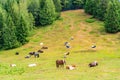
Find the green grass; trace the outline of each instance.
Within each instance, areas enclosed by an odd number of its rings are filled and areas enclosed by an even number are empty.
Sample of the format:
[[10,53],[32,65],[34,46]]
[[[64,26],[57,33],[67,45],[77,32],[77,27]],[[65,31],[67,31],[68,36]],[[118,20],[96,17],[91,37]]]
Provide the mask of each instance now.
[[[51,25],[49,26],[39,28],[34,30],[31,37],[27,38],[31,41],[28,43],[21,47],[15,49],[3,51],[0,51],[0,80],[119,80],[120,78],[120,44],[119,37],[120,39],[119,33],[115,34],[108,34],[104,32],[104,23],[96,20],[94,23],[89,23],[84,21],[92,16],[85,14],[83,10],[76,10],[74,11],[68,11],[62,12],[62,16],[60,20],[58,20]],[[74,64],[77,66],[75,70],[66,70],[65,68],[61,68],[57,69],[55,65],[55,61],[58,59],[63,59],[64,53],[68,51],[69,51],[70,51],[70,55],[66,58],[67,65]],[[48,46],[49,48],[48,50],[44,50],[44,54],[40,54],[40,58],[34,58],[33,56],[29,59],[27,59],[23,58],[30,52],[32,51],[36,51],[41,48],[40,47],[39,42],[43,42],[45,46]],[[99,66],[93,68],[89,68],[88,65],[89,62],[96,61],[94,60],[98,61],[99,65]],[[68,50],[63,46],[65,41],[69,41],[72,48]],[[97,45],[96,49],[92,51],[91,46],[94,42]],[[37,65],[38,66],[34,67],[29,68],[28,65],[32,63],[36,63]],[[70,36],[74,36],[74,40],[70,42]],[[10,67],[10,64],[15,64],[18,66],[14,67]],[[20,52],[20,55],[16,56],[14,52]]]
[[91,18],[84,20],[89,23],[91,23],[95,22],[95,19],[89,19]]

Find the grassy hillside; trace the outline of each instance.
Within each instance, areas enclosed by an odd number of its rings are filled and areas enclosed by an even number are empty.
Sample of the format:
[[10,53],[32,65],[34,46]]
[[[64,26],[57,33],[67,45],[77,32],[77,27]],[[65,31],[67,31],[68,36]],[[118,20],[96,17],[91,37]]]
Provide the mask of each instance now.
[[[108,34],[104,32],[104,23],[94,19],[93,23],[88,23],[92,16],[85,14],[83,10],[75,10],[73,11],[68,11],[62,12],[62,18],[51,25],[37,29],[33,32],[31,37],[29,37],[30,41],[29,43],[19,48],[11,50],[4,51],[0,51],[0,80],[119,80],[120,78],[120,33],[114,34]],[[67,65],[74,64],[77,66],[75,70],[67,70],[64,68],[57,69],[55,63],[56,59],[63,59],[64,53],[68,51],[70,51],[70,55],[66,58]],[[32,57],[29,59],[25,59],[24,57],[29,54],[28,53],[32,51],[36,51],[41,48],[39,44],[41,42],[43,42],[45,46],[48,46],[49,48],[48,50],[44,50],[44,54],[40,54],[40,58],[36,58]],[[99,65],[99,66],[93,68],[89,68],[88,65],[89,62],[96,61],[94,60],[98,61]],[[64,42],[69,41],[72,48],[68,50],[69,49],[65,49]],[[36,63],[38,65],[35,67],[29,68],[28,65],[32,63]],[[94,50],[90,48],[92,44],[96,44],[97,47]],[[17,65],[16,67],[11,67],[8,65],[13,64],[13,63]],[[15,53],[17,51],[21,54],[17,56],[16,57]],[[72,37],[73,35],[74,39],[75,40],[70,40],[71,35]]]

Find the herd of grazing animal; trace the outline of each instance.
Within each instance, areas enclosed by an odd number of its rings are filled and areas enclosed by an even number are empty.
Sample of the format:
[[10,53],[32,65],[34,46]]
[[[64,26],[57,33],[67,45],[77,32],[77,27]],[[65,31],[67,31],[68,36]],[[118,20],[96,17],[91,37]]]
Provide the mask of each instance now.
[[[60,59],[56,60],[56,66],[57,68],[62,67],[64,67],[66,65],[66,69],[70,70],[74,70],[76,67],[76,65],[67,65],[66,64],[66,60],[65,60],[70,53],[69,51],[65,53],[64,54],[64,59]],[[29,52],[27,56],[24,57],[26,58],[30,58],[32,56],[36,57],[34,58],[39,58],[39,54],[42,53],[44,53],[43,49],[48,49],[48,47],[44,46],[43,47],[43,43],[40,43],[41,49],[40,49],[36,52]],[[88,64],[89,67],[93,67],[98,66],[98,62],[96,61],[92,62]],[[70,43],[69,42],[65,42],[64,45],[67,49],[71,48]],[[32,67],[36,66],[36,64],[29,64],[28,67]],[[10,64],[11,67],[15,67],[17,65],[15,64]],[[91,48],[96,48],[96,45],[92,45]],[[19,52],[16,52],[15,55],[19,55]],[[73,36],[72,38],[71,36],[70,40],[74,40]]]
[[[47,49],[49,48],[45,46],[43,46],[43,43],[40,43],[41,49],[40,49],[36,52],[32,51],[34,52],[29,52],[28,55],[25,56],[26,59],[31,57],[32,56],[36,57],[34,58],[39,58],[39,54],[42,53],[44,53],[44,51],[42,50]],[[35,64],[30,64],[27,66],[32,67],[36,66],[36,64],[34,63]],[[17,65],[15,64],[10,64],[10,67],[15,67]],[[19,55],[19,52],[16,52],[15,55]]]
[[[65,54],[64,52],[64,59],[62,60],[56,60],[56,66],[57,68],[62,67],[64,67],[65,64],[66,66],[66,69],[70,70],[74,70],[76,67],[76,65],[66,65],[66,64],[65,57],[66,59],[68,54],[69,56],[70,52],[66,52]],[[98,66],[98,62],[96,61],[92,62],[88,64],[89,67],[93,67]],[[69,42],[65,42],[64,45],[67,49],[71,48],[70,43]],[[92,45],[91,48],[96,48],[96,45]],[[74,40],[73,36],[72,38],[71,36],[70,40]]]
[[[48,47],[44,46],[43,47],[43,43],[40,43],[41,49],[40,49],[36,52],[28,52],[30,53],[26,56],[25,57],[25,58],[29,58],[34,55],[35,58],[39,58],[39,54],[42,53],[44,53],[43,49],[48,49]],[[17,53],[17,52],[16,51],[16,53]]]

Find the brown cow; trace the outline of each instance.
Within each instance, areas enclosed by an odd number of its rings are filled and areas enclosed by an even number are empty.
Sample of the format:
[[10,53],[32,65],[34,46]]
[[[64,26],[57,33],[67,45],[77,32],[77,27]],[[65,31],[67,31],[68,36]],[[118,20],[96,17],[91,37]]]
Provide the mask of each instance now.
[[64,60],[56,60],[56,66],[57,68],[61,67],[59,66],[64,67],[64,64],[66,64],[66,61]]
[[47,49],[49,48],[44,46],[40,49]]
[[34,55],[36,53],[34,52],[29,52],[29,55]]
[[39,50],[38,51],[39,53],[43,53],[45,51]]

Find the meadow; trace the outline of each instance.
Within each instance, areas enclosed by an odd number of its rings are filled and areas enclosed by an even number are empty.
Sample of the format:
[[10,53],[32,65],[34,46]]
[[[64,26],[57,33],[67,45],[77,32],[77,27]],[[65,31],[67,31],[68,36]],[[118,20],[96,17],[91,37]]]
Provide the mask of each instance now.
[[[69,11],[65,11],[61,13],[61,18],[53,23],[53,24],[48,26],[37,28],[32,32],[30,37],[27,39],[31,40],[26,44],[21,47],[15,49],[9,50],[4,50],[0,51],[0,80],[120,80],[120,33],[113,34],[109,34],[105,32],[104,27],[104,23],[96,19],[93,19],[91,15],[84,13],[84,10],[71,10]],[[66,64],[69,65],[73,64],[77,66],[76,67],[75,70],[68,70],[64,68],[56,68],[55,61],[58,59],[63,59],[64,53],[69,51],[70,53],[71,54],[67,56],[66,60]],[[41,57],[37,58],[32,57],[28,59],[23,58],[30,52],[39,50],[41,48],[40,43],[43,42],[45,46],[48,46],[48,49],[43,51],[45,52],[39,56]],[[91,68],[90,67],[89,69],[88,64],[94,61],[98,61],[99,66]],[[66,49],[63,43],[67,41],[70,42],[71,47],[70,49]],[[27,67],[29,66],[27,65],[32,63],[36,63],[38,65],[35,67]],[[92,44],[96,44],[97,47],[94,49],[90,48]],[[18,66],[14,67],[10,67],[9,65],[11,64],[15,64]],[[15,55],[15,51],[20,53],[19,55]],[[74,39],[75,40],[70,40],[70,39],[73,35]]]

